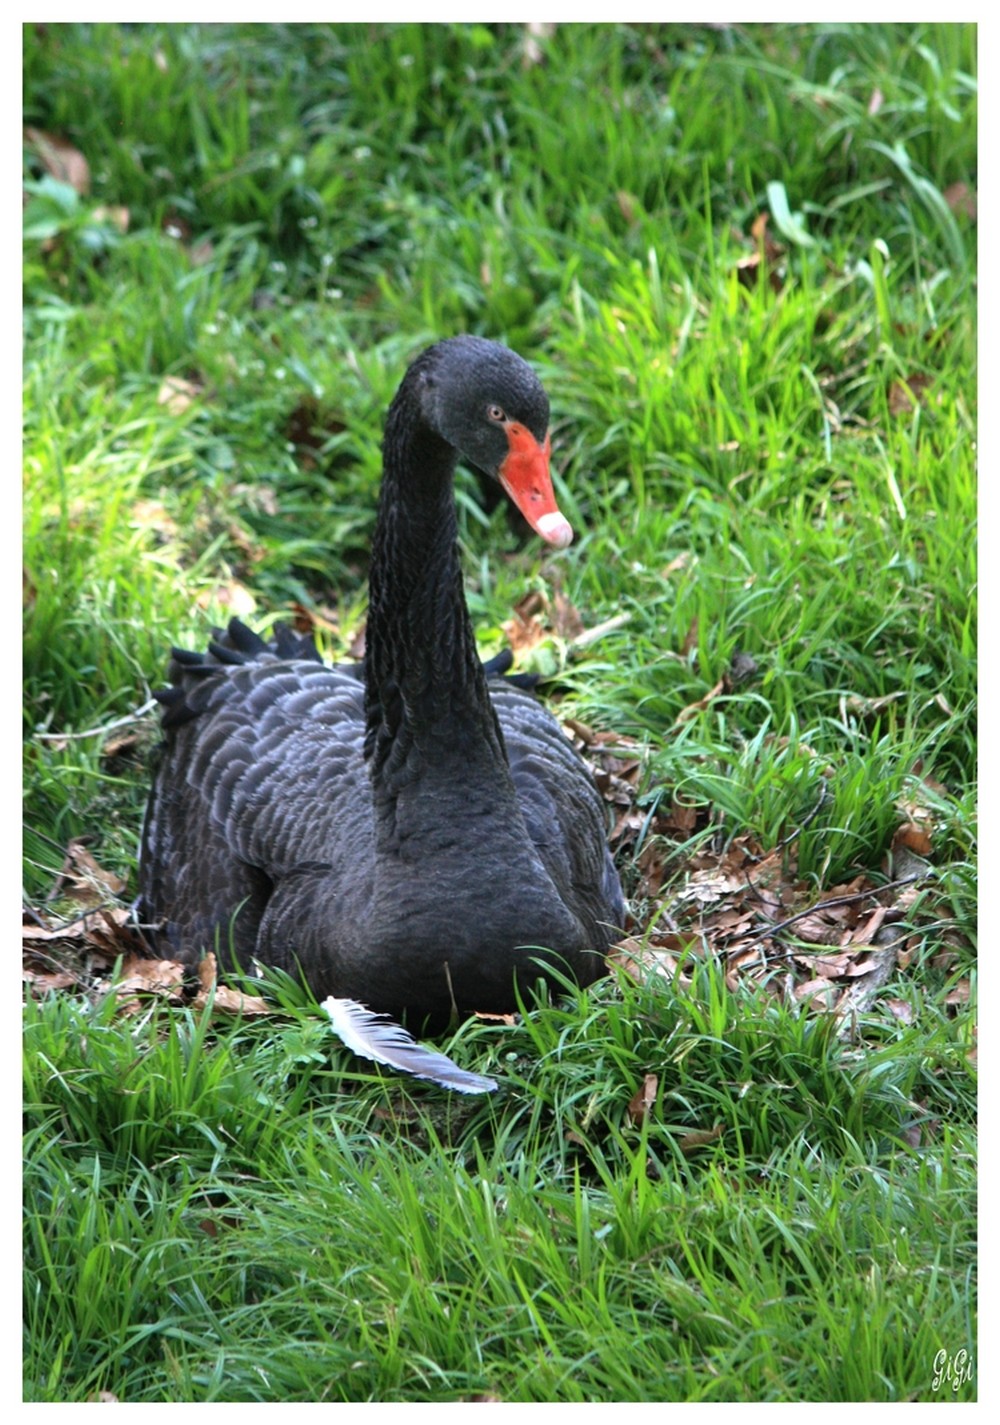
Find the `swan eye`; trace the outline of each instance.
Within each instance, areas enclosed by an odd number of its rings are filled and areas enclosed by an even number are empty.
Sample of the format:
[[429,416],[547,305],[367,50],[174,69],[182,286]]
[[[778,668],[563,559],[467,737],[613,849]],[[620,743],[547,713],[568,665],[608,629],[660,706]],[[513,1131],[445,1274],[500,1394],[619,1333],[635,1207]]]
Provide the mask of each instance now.
[[499,405],[491,404],[486,411],[489,419],[494,422],[501,423],[505,422],[507,418],[504,411]]

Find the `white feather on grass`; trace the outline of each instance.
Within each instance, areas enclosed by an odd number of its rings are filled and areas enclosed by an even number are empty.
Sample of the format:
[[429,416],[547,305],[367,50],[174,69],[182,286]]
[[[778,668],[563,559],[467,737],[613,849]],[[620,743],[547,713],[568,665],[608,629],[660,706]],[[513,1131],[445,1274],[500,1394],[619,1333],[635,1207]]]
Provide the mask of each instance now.
[[462,1069],[444,1054],[420,1044],[401,1026],[386,1016],[372,1011],[357,1001],[329,996],[321,1005],[329,1015],[334,1031],[348,1048],[360,1056],[463,1093],[472,1094],[492,1092],[499,1087],[495,1080]]

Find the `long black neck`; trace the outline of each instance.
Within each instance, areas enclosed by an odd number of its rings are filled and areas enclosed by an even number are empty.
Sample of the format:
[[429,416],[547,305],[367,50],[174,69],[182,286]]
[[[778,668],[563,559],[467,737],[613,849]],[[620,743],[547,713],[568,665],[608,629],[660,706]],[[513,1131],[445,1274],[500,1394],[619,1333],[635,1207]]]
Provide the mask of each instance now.
[[[374,795],[378,840],[385,847],[397,847],[399,838],[421,835],[422,806],[427,802],[430,821],[439,825],[446,814],[440,800],[452,794],[458,814],[468,810],[470,797],[498,809],[517,805],[500,730],[490,699],[465,602],[458,553],[453,481],[457,452],[425,423],[416,392],[405,382],[389,411],[383,447],[384,468],[372,555],[366,646],[366,749]],[[428,794],[438,803],[435,811],[428,802]]]

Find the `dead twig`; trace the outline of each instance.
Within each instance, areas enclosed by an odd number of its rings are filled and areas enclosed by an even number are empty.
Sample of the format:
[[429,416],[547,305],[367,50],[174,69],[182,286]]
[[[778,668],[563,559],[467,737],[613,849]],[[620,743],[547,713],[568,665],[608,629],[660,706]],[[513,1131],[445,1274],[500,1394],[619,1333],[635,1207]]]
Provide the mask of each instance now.
[[94,728],[73,732],[49,733],[39,732],[34,734],[36,740],[45,740],[59,742],[89,738],[103,735],[115,729],[141,720],[158,706],[156,699],[151,699],[136,710],[129,714]]
[[801,833],[815,818],[823,806],[828,795],[828,787],[826,782],[822,781],[820,787],[820,795],[816,804],[799,824],[769,852],[757,856],[747,853],[749,859],[756,863],[780,852],[799,837]]
[[577,649],[585,648],[605,635],[629,622],[631,618],[630,612],[626,611],[613,616],[597,625],[585,630],[569,640],[569,647]]
[[925,878],[920,874],[913,874],[863,891],[818,902],[800,911],[780,922],[775,923],[745,937],[743,944],[775,935],[807,916],[828,909],[850,904],[877,896],[886,892],[918,881]]

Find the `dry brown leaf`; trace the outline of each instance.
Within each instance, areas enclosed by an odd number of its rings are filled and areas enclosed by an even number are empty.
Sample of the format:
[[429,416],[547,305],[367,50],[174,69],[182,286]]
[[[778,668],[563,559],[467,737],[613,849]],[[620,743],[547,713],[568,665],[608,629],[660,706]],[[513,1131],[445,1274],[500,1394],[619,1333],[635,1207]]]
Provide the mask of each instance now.
[[822,945],[835,945],[840,943],[844,927],[826,918],[823,913],[804,915],[795,921],[788,929],[800,941],[807,944]]
[[206,992],[210,991],[216,983],[217,977],[217,961],[214,952],[207,952],[199,963],[198,968],[198,978],[201,991]]
[[535,647],[546,635],[541,615],[546,603],[539,591],[532,591],[514,607],[511,618],[501,625],[511,647],[515,653]]
[[640,764],[637,762],[626,767],[621,773],[612,770],[606,765],[609,761],[613,763],[615,759],[602,759],[605,765],[591,760],[591,770],[595,783],[605,800],[613,804],[633,807]]
[[946,187],[942,195],[951,210],[959,213],[974,221],[977,217],[977,195],[964,181],[958,181]]
[[185,968],[176,961],[130,958],[123,965],[121,978],[114,983],[113,991],[117,997],[129,994],[151,994],[165,997],[170,1003],[179,1003],[183,998],[182,988]]
[[551,624],[558,636],[568,642],[578,639],[585,631],[583,622],[577,610],[561,592],[556,590],[553,597],[553,610],[551,616]]
[[664,813],[657,814],[657,830],[674,830],[686,835],[694,830],[698,822],[700,813],[704,810],[703,806],[680,803],[675,798],[671,802],[669,809]]
[[924,394],[932,384],[929,376],[919,373],[915,373],[904,380],[893,380],[890,385],[888,397],[888,406],[891,414],[897,416],[906,415],[912,412],[917,404],[925,405]]
[[57,896],[64,895],[82,904],[95,906],[118,895],[125,889],[126,883],[122,878],[100,866],[88,850],[82,839],[72,839],[67,845],[64,862],[55,882],[52,894]]
[[909,1025],[914,1022],[914,1010],[910,1002],[894,998],[887,998],[885,1003],[891,1014],[902,1023]]
[[897,828],[894,834],[892,846],[895,853],[903,846],[920,857],[926,857],[931,854],[932,846],[930,831],[928,827],[914,822],[909,822]]
[[969,978],[963,978],[956,983],[944,998],[944,1004],[949,1007],[956,1008],[969,1002],[971,990]]
[[83,195],[89,192],[90,184],[89,166],[83,154],[64,138],[33,127],[25,127],[24,132],[25,140],[51,176],[72,186],[78,194]]
[[90,948],[111,961],[120,956],[137,953],[139,948],[146,949],[144,938],[135,927],[130,909],[123,906],[101,906],[94,917],[90,918],[86,939]]
[[711,704],[725,689],[725,681],[723,678],[702,698],[682,709],[675,719],[674,726],[682,725],[702,711],[706,710]]
[[697,648],[699,636],[699,621],[697,616],[692,618],[681,646],[681,653],[684,657],[688,655]]
[[627,1111],[630,1121],[634,1124],[641,1124],[656,1101],[659,1080],[656,1074],[649,1073],[645,1075],[642,1084],[629,1101]]
[[[652,815],[634,803],[642,765],[635,757],[627,763],[634,784],[594,764],[601,792],[615,809],[614,845],[632,848],[638,883],[633,886],[636,904],[650,901],[647,924],[669,926],[669,933],[648,929],[621,942],[610,957],[640,982],[652,975],[683,979],[682,970],[693,958],[714,957],[724,965],[727,984],[734,988],[752,977],[760,994],[793,996],[811,1012],[836,1013],[847,1031],[855,1032],[857,1013],[866,1011],[889,980],[913,958],[901,945],[912,932],[888,930],[890,924],[909,914],[926,891],[915,884],[893,889],[892,901],[862,872],[848,882],[821,888],[797,879],[794,841],[766,854],[750,834],[737,835],[722,851],[707,843],[677,865],[677,841],[691,835],[691,808],[671,806],[666,798]],[[595,757],[598,751],[588,743],[600,736],[584,723],[565,726],[578,748]],[[942,967],[954,967],[958,950],[938,951]],[[698,807],[696,828],[704,825],[712,809]],[[670,899],[668,912],[664,889],[668,875],[672,886]],[[929,823],[914,811],[913,822],[923,830]],[[813,956],[803,948],[811,943],[825,948]],[[880,943],[887,934],[892,944]]]
[[670,854],[670,848],[664,846],[657,840],[649,840],[636,858],[637,865],[641,873],[639,892],[644,898],[657,898],[662,885],[666,864]]
[[869,943],[873,941],[877,932],[889,911],[889,907],[880,904],[865,921],[857,926],[852,933],[852,939],[858,943]]
[[134,502],[130,508],[130,524],[133,528],[151,531],[161,543],[165,543],[175,539],[178,533],[178,526],[167,510],[162,501],[151,499],[142,499]]
[[642,758],[648,755],[648,748],[636,739],[625,734],[613,731],[595,729],[575,719],[568,719],[564,725],[573,735],[581,739],[581,750],[586,746],[608,769],[623,775],[630,769],[639,765]]
[[672,574],[680,571],[686,568],[692,563],[694,556],[690,551],[684,551],[666,565],[660,572],[662,578],[669,578]]
[[[875,889],[872,882],[864,875],[859,875],[846,883],[839,883],[825,891],[822,898],[824,905],[824,912],[832,916],[847,915],[856,917],[859,913],[858,906],[866,894]],[[830,905],[827,911],[826,902],[850,898],[853,903],[845,906]]]
[[[751,236],[756,243],[766,243],[768,239],[768,229],[771,216],[767,210],[762,210],[754,219],[751,225]],[[775,248],[781,247],[776,243],[772,243]]]
[[881,953],[879,947],[867,945],[854,947],[855,954],[860,951],[865,952],[849,963],[842,973],[842,978],[855,979],[866,976],[872,973],[878,968],[880,961],[876,956]]
[[877,697],[869,698],[854,694],[841,699],[844,710],[852,712],[860,716],[876,716],[894,702],[906,696],[905,692],[898,691]]
[[22,944],[29,950],[34,942],[40,945],[59,941],[70,941],[84,938],[87,923],[85,917],[63,925],[44,925],[22,924]]
[[951,799],[951,792],[945,784],[923,772],[923,759],[917,759],[914,763],[911,770],[912,776],[917,779],[925,787],[939,797],[947,799]]
[[222,606],[231,616],[244,617],[254,614],[256,608],[256,601],[246,586],[235,580],[202,590],[196,597],[195,601],[199,608],[208,609],[214,605]]
[[729,909],[714,913],[706,918],[705,925],[719,932],[742,936],[750,927],[753,919],[752,915],[746,908],[740,909]]
[[726,952],[726,961],[729,971],[733,973],[752,968],[758,970],[767,970],[767,959],[760,939],[747,946],[742,942],[738,942]]
[[170,414],[177,416],[182,415],[197,399],[205,391],[202,383],[177,376],[165,376],[162,381],[157,396],[157,403],[167,409]]
[[689,948],[678,936],[664,936],[665,945],[652,944],[628,937],[616,944],[608,954],[610,963],[619,965],[634,979],[641,983],[652,973],[677,981],[681,986],[690,983],[689,978],[679,973],[680,956],[688,952]]
[[553,635],[564,642],[576,646],[585,646],[628,620],[628,613],[616,616],[595,629],[587,630],[576,608],[558,589],[554,592],[551,601],[539,590],[532,590],[514,606],[511,619],[501,624],[514,653],[534,647],[547,637]]
[[641,960],[648,948],[647,942],[634,937],[629,936],[615,943],[608,952],[608,956],[611,961],[623,965],[626,969],[633,963]]
[[773,291],[779,292],[784,284],[778,266],[785,252],[784,246],[770,237],[768,230],[770,215],[766,210],[758,214],[751,226],[751,237],[755,245],[755,250],[736,261],[737,281],[749,288],[754,287],[761,277],[766,276]]
[[837,955],[821,955],[809,956],[798,954],[792,956],[793,962],[806,968],[812,975],[826,978],[831,980],[850,975],[857,953],[856,948]]
[[564,730],[568,731],[571,737],[579,740],[580,748],[593,746],[597,736],[595,730],[589,725],[576,718],[568,718],[562,723]]
[[694,1130],[684,1135],[679,1139],[678,1144],[680,1151],[686,1155],[690,1155],[699,1149],[719,1140],[723,1137],[725,1130],[723,1124],[718,1124],[710,1130]]
[[615,196],[620,213],[627,224],[631,227],[636,223],[641,207],[639,201],[636,196],[623,189],[618,189]]
[[40,997],[44,994],[74,987],[80,983],[80,977],[68,970],[48,971],[35,971],[23,966],[22,971],[22,981],[30,986],[35,994]]
[[209,951],[198,964],[199,990],[192,1005],[196,1009],[206,1008],[211,997],[214,1009],[221,1012],[251,1016],[270,1015],[276,1011],[263,998],[245,995],[241,992],[218,982],[216,955]]
[[703,905],[710,904],[733,892],[742,892],[748,890],[748,880],[746,875],[740,871],[732,872],[717,866],[710,869],[697,869],[689,878],[686,884],[677,894],[677,899],[681,901],[693,901]]
[[141,734],[136,732],[118,734],[108,738],[101,746],[101,762],[106,767],[116,761],[123,762],[129,760],[142,744],[143,738]]
[[292,624],[296,632],[312,635],[315,629],[321,629],[336,636],[340,635],[340,623],[338,611],[330,606],[322,605],[308,607],[294,600],[291,605],[293,613]]
[[529,591],[514,605],[513,613],[517,617],[525,620],[537,614],[544,612],[547,606],[547,602],[544,595],[537,588]]
[[620,813],[617,817],[609,837],[610,843],[614,846],[638,834],[646,823],[646,814],[638,809],[631,807],[629,809]]
[[763,263],[760,251],[744,255],[736,263],[737,278],[741,285],[751,288],[755,285],[761,275],[766,271],[766,267]]
[[198,1010],[206,1007],[211,996],[214,1011],[247,1017],[268,1016],[276,1013],[275,1008],[261,997],[247,995],[224,984],[216,983],[213,989],[201,989],[194,998],[193,1007]]
[[347,650],[350,657],[361,662],[365,658],[366,644],[366,619],[355,630],[349,641]]
[[[796,986],[793,992],[794,998],[798,1001],[811,997],[817,997],[824,993],[832,991],[839,993],[839,988],[832,979],[820,976],[806,981]],[[822,999],[818,999],[822,1008],[829,1008],[828,1003]]]
[[[124,949],[132,949],[131,933],[128,928],[130,913],[127,908],[114,906],[100,908],[73,921],[60,923],[27,923],[22,926],[22,942],[26,950],[30,950],[35,942],[39,945],[60,942],[78,946],[93,945],[100,947],[111,942],[120,940]],[[120,948],[110,956],[115,959],[117,953],[123,953]]]
[[929,1106],[925,1101],[917,1100],[911,1102],[910,1107],[922,1116],[903,1130],[900,1137],[915,1149],[932,1144],[937,1138],[940,1130],[941,1120],[929,1112]]

